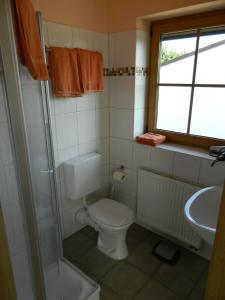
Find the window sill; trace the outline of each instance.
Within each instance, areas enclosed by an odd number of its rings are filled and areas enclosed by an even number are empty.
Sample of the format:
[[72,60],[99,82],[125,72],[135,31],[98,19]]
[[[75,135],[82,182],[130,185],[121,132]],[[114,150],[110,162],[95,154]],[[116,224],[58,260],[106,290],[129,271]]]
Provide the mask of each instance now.
[[175,152],[184,154],[191,155],[196,157],[203,158],[211,160],[214,160],[215,158],[209,155],[207,149],[203,149],[201,148],[188,146],[174,143],[167,142],[156,146],[155,147],[157,148]]

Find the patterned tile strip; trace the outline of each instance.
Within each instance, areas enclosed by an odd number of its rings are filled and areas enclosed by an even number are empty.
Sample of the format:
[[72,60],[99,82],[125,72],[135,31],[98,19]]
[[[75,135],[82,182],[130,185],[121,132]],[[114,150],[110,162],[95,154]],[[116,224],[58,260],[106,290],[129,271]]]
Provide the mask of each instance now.
[[148,76],[149,71],[148,68],[144,67],[120,67],[116,68],[104,68],[104,76],[133,76],[137,75],[142,76]]

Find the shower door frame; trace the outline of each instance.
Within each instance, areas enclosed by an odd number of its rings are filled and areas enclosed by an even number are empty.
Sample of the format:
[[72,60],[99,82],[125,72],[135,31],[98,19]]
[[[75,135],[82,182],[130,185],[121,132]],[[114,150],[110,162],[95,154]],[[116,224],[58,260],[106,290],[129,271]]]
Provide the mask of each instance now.
[[11,4],[11,0],[0,0],[0,44],[5,81],[5,85],[9,115],[15,154],[16,169],[19,191],[24,212],[24,222],[27,238],[29,262],[32,283],[34,295],[34,298],[38,300],[46,300],[46,294],[39,242],[37,220],[34,204],[34,197],[32,189],[32,183],[28,148],[27,139],[27,135],[24,118],[22,99],[22,94],[19,70],[18,65],[18,59],[16,49],[16,44],[14,36],[14,32],[12,19]]

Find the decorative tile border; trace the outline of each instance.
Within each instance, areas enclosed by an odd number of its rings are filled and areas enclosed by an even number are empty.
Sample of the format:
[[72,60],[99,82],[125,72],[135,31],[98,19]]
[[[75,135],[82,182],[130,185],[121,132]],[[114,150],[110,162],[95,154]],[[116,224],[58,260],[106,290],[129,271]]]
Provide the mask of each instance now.
[[136,76],[134,75],[143,76],[147,76],[149,75],[149,71],[148,68],[144,67],[119,67],[117,68],[104,68],[104,76]]

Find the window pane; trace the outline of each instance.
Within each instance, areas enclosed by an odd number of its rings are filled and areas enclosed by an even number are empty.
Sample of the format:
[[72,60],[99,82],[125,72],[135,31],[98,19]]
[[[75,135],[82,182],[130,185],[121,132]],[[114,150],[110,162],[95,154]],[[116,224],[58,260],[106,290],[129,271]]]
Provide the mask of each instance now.
[[194,59],[196,44],[196,37],[191,36],[181,37],[178,36],[170,39],[162,39],[161,43],[160,58],[159,81],[161,83],[180,83],[189,84],[192,82]]
[[225,54],[224,56],[225,50],[225,33],[215,34],[213,34],[200,36],[198,57],[196,75],[196,84],[225,84]]
[[178,132],[185,133],[187,132],[187,128],[189,108],[190,100],[191,88],[187,87],[166,87],[162,86],[164,87],[159,87],[158,106],[157,125],[155,126],[159,129],[161,129]]
[[225,139],[225,88],[195,88],[193,105],[191,125],[190,132],[191,134],[200,135],[208,137],[212,137],[216,138]]

